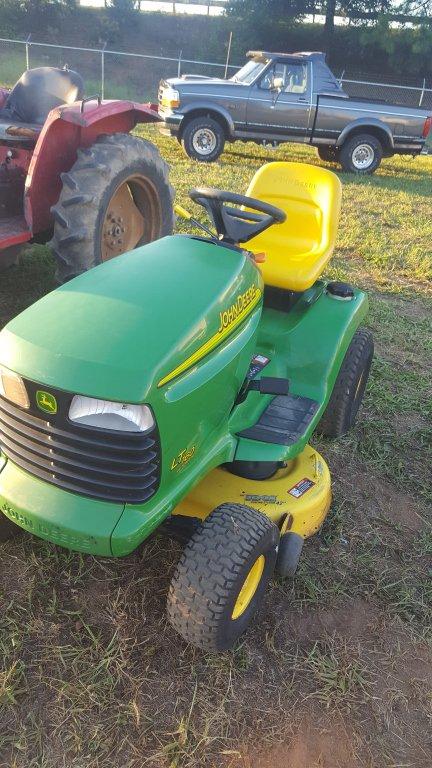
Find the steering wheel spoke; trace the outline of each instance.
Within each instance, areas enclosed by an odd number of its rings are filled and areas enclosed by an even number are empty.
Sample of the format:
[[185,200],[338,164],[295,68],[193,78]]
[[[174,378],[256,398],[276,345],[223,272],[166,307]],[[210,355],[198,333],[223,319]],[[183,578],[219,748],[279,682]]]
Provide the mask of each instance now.
[[232,244],[245,243],[274,224],[283,222],[286,218],[286,214],[283,210],[264,201],[209,187],[201,187],[190,191],[191,199],[204,207],[212,220],[220,240]]

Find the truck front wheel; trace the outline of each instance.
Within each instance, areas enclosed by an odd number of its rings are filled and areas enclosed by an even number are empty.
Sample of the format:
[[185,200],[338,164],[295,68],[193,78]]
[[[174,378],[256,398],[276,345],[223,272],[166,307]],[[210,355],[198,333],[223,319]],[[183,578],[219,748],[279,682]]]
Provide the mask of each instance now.
[[367,134],[361,134],[353,137],[345,142],[340,150],[339,157],[339,161],[344,171],[364,175],[374,173],[379,166],[383,155],[383,148],[381,142],[374,136]]
[[225,143],[225,132],[223,128],[217,121],[210,117],[200,116],[190,121],[186,126],[182,134],[182,145],[184,150],[189,157],[198,161],[205,162],[213,162],[217,160],[223,152]]

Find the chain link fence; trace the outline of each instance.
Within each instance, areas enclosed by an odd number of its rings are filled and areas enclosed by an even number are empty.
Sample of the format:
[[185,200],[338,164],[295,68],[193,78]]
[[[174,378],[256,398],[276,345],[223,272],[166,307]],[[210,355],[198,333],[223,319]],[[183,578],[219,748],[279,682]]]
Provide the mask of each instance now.
[[348,95],[353,98],[369,99],[409,107],[421,107],[427,110],[432,110],[432,89],[425,79],[404,78],[403,81],[390,76],[386,76],[386,82],[380,82],[380,78],[365,74],[345,72],[341,74],[339,81]]
[[[40,66],[69,67],[78,71],[85,81],[86,93],[90,95],[99,94],[106,98],[123,98],[139,101],[156,101],[160,79],[183,74],[197,74],[209,76],[224,77],[232,75],[239,67],[228,62],[212,62],[187,59],[181,50],[176,58],[109,50],[105,47],[101,49],[81,48],[34,42],[29,38],[25,41],[0,38],[0,85],[10,86],[17,80],[25,69]],[[407,79],[403,82],[386,76],[386,82],[380,82],[380,78],[344,71],[338,79],[345,91],[353,98],[371,99],[408,107],[421,107],[432,111],[432,84],[423,80]]]
[[79,72],[84,79],[86,93],[90,95],[99,94],[104,98],[123,98],[139,101],[153,101],[157,98],[158,86],[161,79],[183,74],[200,74],[210,76],[224,77],[226,73],[232,74],[240,67],[228,63],[193,60],[183,57],[182,50],[177,57],[168,57],[109,50],[105,48],[99,49],[81,48],[34,42],[30,40],[23,41],[0,38],[0,85],[9,86],[13,85],[25,69],[41,66],[69,67]]

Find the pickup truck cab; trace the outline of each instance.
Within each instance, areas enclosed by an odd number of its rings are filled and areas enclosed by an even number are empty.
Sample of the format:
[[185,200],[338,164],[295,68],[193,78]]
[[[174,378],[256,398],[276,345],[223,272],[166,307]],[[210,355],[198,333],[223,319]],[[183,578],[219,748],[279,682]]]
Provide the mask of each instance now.
[[200,161],[213,162],[222,154],[226,141],[243,140],[276,146],[283,142],[304,143],[315,146],[321,159],[340,163],[345,171],[363,174],[374,173],[383,158],[398,154],[418,155],[421,151],[431,126],[432,118],[424,109],[398,106],[382,102],[348,97],[325,62],[325,53],[277,53],[250,51],[246,64],[229,80],[190,75],[161,81],[159,89],[159,115],[162,121],[161,131],[177,137],[190,157]]

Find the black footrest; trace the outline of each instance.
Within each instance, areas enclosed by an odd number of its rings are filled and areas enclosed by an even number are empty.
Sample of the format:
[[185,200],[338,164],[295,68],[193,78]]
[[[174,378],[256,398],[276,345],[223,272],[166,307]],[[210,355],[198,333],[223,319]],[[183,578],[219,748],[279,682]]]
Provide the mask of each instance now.
[[256,424],[240,432],[238,436],[262,442],[279,444],[288,446],[294,444],[303,436],[319,407],[319,403],[308,398],[291,394],[275,397],[263,412]]

